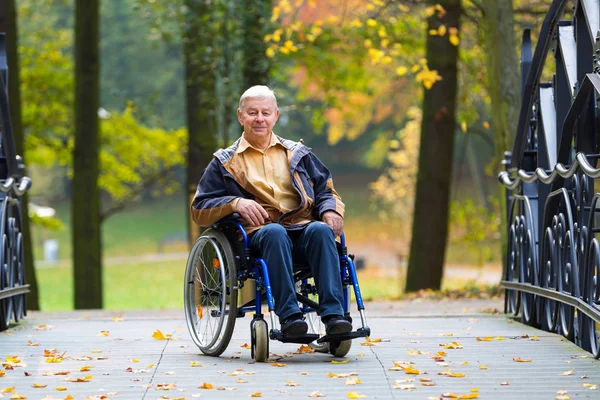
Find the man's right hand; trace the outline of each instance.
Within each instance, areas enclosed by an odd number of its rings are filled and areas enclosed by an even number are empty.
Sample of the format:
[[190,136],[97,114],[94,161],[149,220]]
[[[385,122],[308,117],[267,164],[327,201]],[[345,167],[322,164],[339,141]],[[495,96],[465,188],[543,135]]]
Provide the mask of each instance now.
[[240,198],[235,206],[235,212],[239,213],[251,226],[260,226],[265,224],[265,219],[269,217],[269,216],[265,209],[259,204],[256,201],[248,199]]

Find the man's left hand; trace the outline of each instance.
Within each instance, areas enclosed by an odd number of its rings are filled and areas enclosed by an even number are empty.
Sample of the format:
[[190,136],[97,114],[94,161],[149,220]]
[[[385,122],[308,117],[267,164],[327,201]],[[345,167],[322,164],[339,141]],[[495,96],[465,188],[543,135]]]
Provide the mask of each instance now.
[[337,212],[329,210],[322,214],[322,219],[326,224],[332,228],[336,236],[340,236],[343,231],[343,227],[344,223],[343,219]]

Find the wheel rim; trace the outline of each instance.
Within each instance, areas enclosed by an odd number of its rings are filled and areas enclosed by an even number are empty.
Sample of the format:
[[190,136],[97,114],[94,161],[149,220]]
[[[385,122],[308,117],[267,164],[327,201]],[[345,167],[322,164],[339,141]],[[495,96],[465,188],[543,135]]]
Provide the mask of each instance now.
[[208,237],[201,237],[195,247],[196,251],[191,254],[188,267],[189,276],[186,277],[186,307],[188,326],[193,339],[198,347],[203,350],[209,350],[217,345],[220,340],[220,334],[227,314],[226,309],[227,278],[225,264],[216,242]]

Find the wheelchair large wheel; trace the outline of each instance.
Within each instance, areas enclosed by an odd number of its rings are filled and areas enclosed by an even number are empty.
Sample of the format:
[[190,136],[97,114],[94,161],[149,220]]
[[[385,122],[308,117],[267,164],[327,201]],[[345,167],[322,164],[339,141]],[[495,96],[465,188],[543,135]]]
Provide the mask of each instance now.
[[[308,334],[319,334],[319,336],[325,336],[325,327],[316,311],[312,311],[305,314],[305,318],[308,325]],[[324,353],[329,353],[329,348],[328,343],[317,343],[317,341],[312,342],[308,345],[317,352]]]
[[231,339],[237,315],[237,276],[233,249],[224,233],[210,229],[203,233],[193,246],[188,259],[186,268],[184,293],[186,322],[192,339],[204,354],[212,356],[218,356],[224,352]]

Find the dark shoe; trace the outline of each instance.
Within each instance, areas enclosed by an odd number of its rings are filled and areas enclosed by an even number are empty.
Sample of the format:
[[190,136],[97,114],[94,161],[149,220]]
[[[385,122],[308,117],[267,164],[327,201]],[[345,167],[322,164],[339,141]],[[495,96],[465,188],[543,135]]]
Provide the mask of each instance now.
[[326,328],[326,335],[334,335],[348,333],[352,331],[352,324],[342,316],[335,315],[331,316],[324,321]]
[[302,318],[302,314],[294,314],[286,319],[286,320],[282,322],[282,333],[285,335],[302,335],[306,334],[308,330],[308,326],[306,322]]

